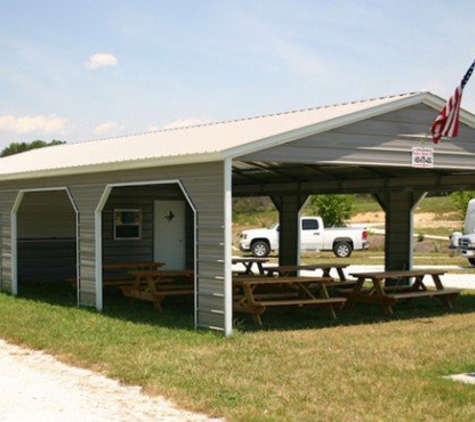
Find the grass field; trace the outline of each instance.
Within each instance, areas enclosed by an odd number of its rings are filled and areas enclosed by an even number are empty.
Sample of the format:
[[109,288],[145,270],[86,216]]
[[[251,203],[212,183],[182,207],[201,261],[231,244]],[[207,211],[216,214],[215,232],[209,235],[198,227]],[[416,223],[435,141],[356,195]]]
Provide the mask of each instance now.
[[[475,416],[475,387],[446,380],[444,375],[475,371],[475,342],[473,334],[475,315],[475,292],[467,292],[454,302],[454,309],[449,311],[438,301],[417,301],[397,306],[394,316],[388,316],[377,306],[361,306],[340,312],[337,321],[331,320],[323,309],[271,309],[263,317],[264,327],[257,329],[249,316],[235,315],[235,334],[229,338],[211,333],[193,330],[192,302],[168,302],[163,312],[158,312],[149,303],[136,303],[133,307],[116,292],[106,292],[105,311],[101,313],[75,306],[76,296],[68,285],[20,285],[20,297],[16,298],[0,292],[0,337],[9,341],[49,352],[66,362],[96,370],[125,383],[143,386],[147,393],[167,396],[183,407],[225,417],[231,421],[468,421],[473,421]],[[415,265],[465,265],[465,260],[451,255],[443,244],[415,255]],[[383,264],[384,252],[380,247],[370,251],[356,252],[345,263]],[[303,260],[338,260],[330,253],[304,254]],[[264,225],[263,220],[273,218],[267,210],[253,213],[254,225]]]
[[53,353],[64,361],[95,369],[129,384],[142,385],[147,392],[162,394],[173,399],[182,406],[239,421],[292,421],[365,420],[429,421],[440,420],[473,421],[475,405],[475,389],[471,386],[457,383],[444,379],[444,375],[475,370],[475,342],[473,338],[473,321],[475,317],[475,295],[465,294],[454,303],[454,308],[450,313],[438,302],[416,302],[400,306],[392,317],[386,316],[378,307],[361,307],[339,313],[339,321],[332,321],[323,310],[299,309],[295,311],[271,311],[265,314],[263,329],[257,330],[247,316],[236,320],[238,331],[230,338],[193,330],[191,304],[168,306],[161,314],[148,304],[139,303],[132,307],[115,295],[106,296],[106,311],[101,314],[74,306],[74,295],[65,285],[52,288],[23,286],[23,298],[13,298],[6,294],[0,294],[0,335],[7,340]]

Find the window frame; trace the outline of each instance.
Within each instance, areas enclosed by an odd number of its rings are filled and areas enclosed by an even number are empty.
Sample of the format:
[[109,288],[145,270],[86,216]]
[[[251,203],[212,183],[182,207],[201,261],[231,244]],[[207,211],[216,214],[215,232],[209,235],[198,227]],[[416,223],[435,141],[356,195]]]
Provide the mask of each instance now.
[[[142,209],[122,208],[118,208],[113,210],[113,240],[121,241],[134,240],[142,240],[142,228],[143,222],[142,213]],[[117,219],[117,214],[127,212],[128,212],[138,213],[138,223],[124,223],[118,224]],[[125,227],[123,226],[137,227],[138,236],[128,237],[130,236],[118,236],[117,229],[119,227]]]

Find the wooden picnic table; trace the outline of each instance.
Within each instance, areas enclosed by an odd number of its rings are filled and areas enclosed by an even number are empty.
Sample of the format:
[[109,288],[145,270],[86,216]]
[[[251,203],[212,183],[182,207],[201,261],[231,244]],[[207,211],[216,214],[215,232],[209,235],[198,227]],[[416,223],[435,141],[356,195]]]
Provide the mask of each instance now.
[[239,258],[232,258],[232,264],[242,264],[244,267],[244,271],[238,271],[233,273],[236,275],[250,275],[254,274],[253,267],[256,267],[258,275],[264,275],[264,271],[263,264],[270,260],[266,258],[244,257]]
[[[266,275],[271,276],[277,275],[280,276],[290,276],[294,275],[297,271],[305,270],[314,271],[321,270],[321,277],[331,277],[333,282],[338,280],[342,282],[347,281],[345,274],[343,270],[348,267],[348,264],[340,263],[319,263],[317,264],[294,265],[272,266],[263,266],[264,271]],[[338,277],[337,279],[331,276],[332,269],[336,270]]]
[[156,270],[165,265],[163,262],[146,261],[144,262],[121,262],[107,263],[103,264],[103,285],[106,286],[123,285],[132,284],[134,279],[130,272],[134,270],[140,271],[143,270]]
[[[439,298],[450,308],[452,307],[451,300],[459,296],[461,290],[457,289],[444,287],[440,278],[445,272],[437,269],[420,269],[416,270],[386,271],[353,273],[350,275],[356,278],[356,283],[352,291],[348,296],[348,305],[358,303],[370,303],[382,305],[389,314],[393,314],[393,309],[396,303],[401,300],[408,300],[420,298]],[[429,289],[424,283],[424,278],[427,276],[431,277],[435,285],[435,289]],[[369,289],[363,289],[364,284],[368,279],[372,283]],[[387,280],[391,280],[391,285],[385,285]],[[414,282],[409,283],[410,279]]]
[[[234,296],[234,311],[252,314],[254,322],[259,325],[262,325],[261,315],[265,312],[266,308],[272,306],[323,306],[328,308],[332,317],[336,319],[335,307],[341,307],[347,299],[343,297],[334,297],[330,298],[325,284],[329,281],[328,277],[276,277],[276,278],[264,276],[246,277],[241,276],[233,278]],[[317,289],[310,288],[311,285],[317,286]]]
[[[163,262],[145,261],[136,262],[128,261],[126,262],[116,262],[103,264],[103,278],[102,283],[104,287],[129,285],[133,283],[134,279],[130,272],[133,270],[156,270],[165,265]],[[68,279],[72,287],[76,287],[77,281],[76,277]]]
[[194,295],[194,270],[140,270],[138,271],[131,271],[130,274],[134,277],[134,281],[132,285],[124,286],[121,287],[122,293],[133,300],[135,299],[151,301],[157,309],[161,310],[163,300],[168,296]]

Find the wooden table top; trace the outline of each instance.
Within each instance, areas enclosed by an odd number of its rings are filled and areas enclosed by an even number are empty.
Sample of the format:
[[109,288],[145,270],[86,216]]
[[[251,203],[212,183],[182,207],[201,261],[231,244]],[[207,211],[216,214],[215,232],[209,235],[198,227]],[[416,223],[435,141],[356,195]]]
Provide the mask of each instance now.
[[386,271],[364,272],[352,273],[349,275],[356,277],[376,278],[380,278],[403,277],[414,277],[426,275],[441,275],[445,274],[445,270],[435,269],[418,269],[414,270],[396,270]]
[[134,275],[155,276],[175,276],[173,275],[180,276],[191,276],[195,273],[194,272],[193,270],[175,270],[170,269],[166,270],[142,270],[130,271],[130,274]]
[[316,264],[308,264],[298,265],[268,266],[264,266],[264,270],[277,271],[291,271],[320,269],[337,268],[345,268],[349,266],[349,264],[335,263],[320,263]]
[[306,283],[326,283],[333,280],[331,277],[281,277],[277,278],[265,277],[249,277],[241,276],[233,279],[233,283],[236,285],[251,284],[255,285],[274,284],[283,284]]
[[236,258],[232,258],[232,262],[235,263],[252,263],[256,262],[257,263],[259,262],[264,263],[269,261],[269,259],[267,258],[247,257],[238,257]]

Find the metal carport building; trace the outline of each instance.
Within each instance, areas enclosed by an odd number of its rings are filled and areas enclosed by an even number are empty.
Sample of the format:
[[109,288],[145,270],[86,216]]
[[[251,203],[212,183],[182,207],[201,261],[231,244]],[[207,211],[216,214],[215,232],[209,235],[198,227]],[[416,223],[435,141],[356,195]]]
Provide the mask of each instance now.
[[[19,261],[19,237],[36,237],[39,225],[50,229],[49,236],[60,220],[75,242],[78,305],[103,308],[102,267],[108,246],[113,219],[106,211],[108,206],[130,207],[143,213],[138,258],[153,258],[154,240],[148,233],[156,223],[152,215],[154,197],[186,201],[188,242],[187,261],[195,270],[195,326],[223,331],[228,336],[232,331],[232,196],[270,196],[280,214],[280,262],[285,264],[298,263],[298,213],[309,194],[325,193],[372,193],[386,212],[386,269],[410,268],[412,264],[412,209],[427,192],[475,189],[475,116],[462,110],[460,135],[456,140],[445,140],[434,148],[434,168],[414,168],[411,164],[411,150],[427,138],[427,130],[446,101],[428,92],[415,92],[399,95],[223,122],[146,133],[110,139],[50,147],[0,159],[1,289],[17,295],[19,273],[22,267]],[[118,241],[112,248],[124,254],[131,252]],[[47,209],[63,211],[48,220]]]

